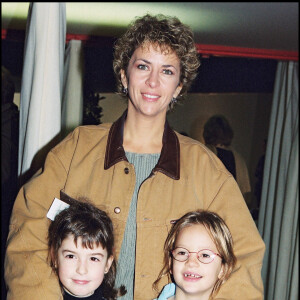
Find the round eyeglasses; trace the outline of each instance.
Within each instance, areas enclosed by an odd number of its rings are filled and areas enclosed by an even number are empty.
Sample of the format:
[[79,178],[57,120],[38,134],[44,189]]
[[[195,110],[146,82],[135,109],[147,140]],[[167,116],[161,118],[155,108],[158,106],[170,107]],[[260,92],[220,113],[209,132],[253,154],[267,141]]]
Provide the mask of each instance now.
[[221,258],[222,258],[219,254],[215,253],[212,251],[208,249],[203,249],[197,252],[190,252],[190,251],[186,249],[181,247],[177,247],[172,251],[171,252],[173,258],[178,261],[183,262],[185,261],[189,258],[191,253],[196,253],[198,259],[201,263],[208,264],[212,262],[216,256],[219,256]]

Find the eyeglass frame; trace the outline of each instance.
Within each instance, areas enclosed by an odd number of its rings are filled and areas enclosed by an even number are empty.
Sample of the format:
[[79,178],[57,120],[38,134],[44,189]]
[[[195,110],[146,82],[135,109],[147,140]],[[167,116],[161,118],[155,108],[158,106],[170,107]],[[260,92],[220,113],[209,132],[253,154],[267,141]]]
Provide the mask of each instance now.
[[[176,260],[177,261],[181,262],[185,262],[190,258],[190,254],[192,253],[196,253],[197,255],[197,260],[202,263],[205,264],[209,264],[214,261],[215,257],[218,256],[223,260],[222,256],[220,254],[216,253],[209,249],[202,249],[196,252],[192,252],[187,249],[183,247],[177,247],[175,248],[171,251],[170,251],[172,258]],[[204,250],[207,250],[213,253],[214,255],[213,259],[209,262],[207,263],[203,263],[205,262],[200,261],[198,254],[200,252]],[[180,248],[185,249],[188,253],[188,255],[186,259],[182,261],[175,258],[173,254],[173,253],[176,249]]]

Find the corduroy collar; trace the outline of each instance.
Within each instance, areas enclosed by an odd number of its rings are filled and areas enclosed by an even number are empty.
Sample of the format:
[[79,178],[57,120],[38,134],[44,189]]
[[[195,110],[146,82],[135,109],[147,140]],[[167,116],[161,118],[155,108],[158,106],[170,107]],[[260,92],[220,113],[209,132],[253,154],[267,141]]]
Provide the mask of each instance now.
[[[174,131],[170,127],[166,120],[163,136],[163,145],[160,157],[158,162],[153,171],[159,171],[168,176],[176,180],[180,180],[180,150],[179,141]],[[124,149],[122,145],[123,143],[123,137],[124,123],[126,119],[127,115],[127,109],[120,118],[115,122],[112,125],[109,132],[105,156],[104,169],[108,169],[112,166],[118,162],[123,160],[127,161]]]

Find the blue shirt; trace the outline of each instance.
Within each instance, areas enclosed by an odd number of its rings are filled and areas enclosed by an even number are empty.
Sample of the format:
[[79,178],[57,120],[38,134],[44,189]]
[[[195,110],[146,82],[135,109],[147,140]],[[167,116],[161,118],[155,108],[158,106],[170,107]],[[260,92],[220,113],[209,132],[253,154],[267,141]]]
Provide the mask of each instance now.
[[176,285],[174,283],[170,283],[170,284],[165,285],[161,293],[157,299],[153,299],[156,300],[166,300],[170,297],[171,297],[175,295]]

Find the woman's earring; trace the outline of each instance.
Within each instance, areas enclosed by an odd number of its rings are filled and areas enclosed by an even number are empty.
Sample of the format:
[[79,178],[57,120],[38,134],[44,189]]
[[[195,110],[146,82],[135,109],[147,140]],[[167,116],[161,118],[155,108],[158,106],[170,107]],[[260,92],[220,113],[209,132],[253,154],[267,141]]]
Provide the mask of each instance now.
[[177,98],[173,97],[171,101],[171,104],[175,104],[177,102]]
[[122,91],[126,96],[128,92],[128,89],[124,87],[123,87]]

